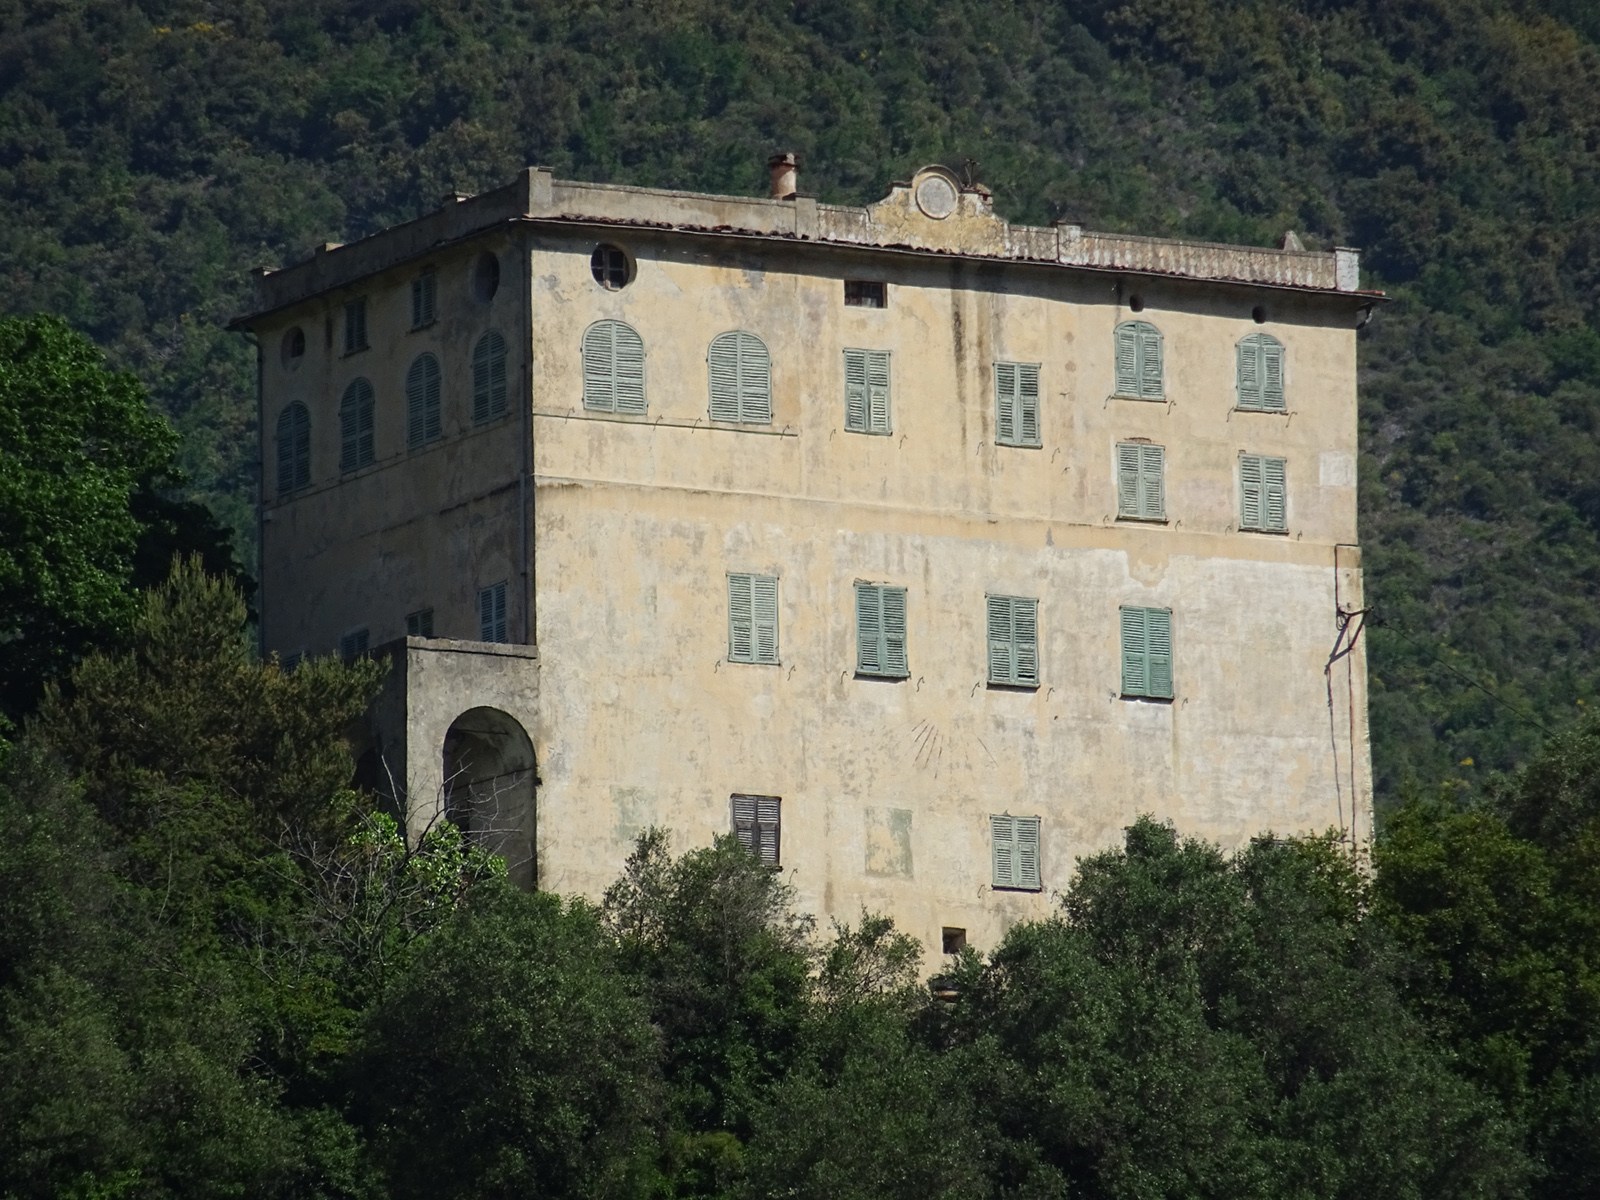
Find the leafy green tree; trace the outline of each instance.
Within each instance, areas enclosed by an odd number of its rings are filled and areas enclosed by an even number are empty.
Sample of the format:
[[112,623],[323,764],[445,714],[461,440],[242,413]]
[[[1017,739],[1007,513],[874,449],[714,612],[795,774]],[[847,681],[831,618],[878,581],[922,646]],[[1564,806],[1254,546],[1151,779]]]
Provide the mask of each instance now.
[[791,1068],[797,1054],[811,990],[811,919],[793,912],[793,889],[730,835],[673,859],[666,832],[653,828],[641,836],[619,880],[606,892],[602,909],[607,928],[618,943],[621,964],[642,991],[662,1040],[670,1119],[662,1170],[673,1195],[706,1196],[725,1194],[743,1175],[743,1144],[750,1135],[752,1115],[769,1088]]
[[1516,777],[1505,780],[1480,802],[1462,806],[1452,794],[1415,798],[1387,818],[1377,852],[1376,910],[1420,964],[1409,984],[1410,1001],[1445,1042],[1455,1048],[1467,1073],[1492,1088],[1529,1128],[1529,1148],[1540,1170],[1532,1194],[1552,1198],[1593,1194],[1600,1186],[1600,724],[1593,721],[1553,741]]
[[1366,885],[1331,843],[1262,839],[1233,857],[1143,819],[1128,831],[1125,849],[1084,859],[1058,919],[1015,926],[987,965],[970,958],[957,975],[960,995],[948,1024],[980,1110],[995,1132],[991,1172],[1000,1186],[1029,1193],[1117,1197],[1194,1195],[1343,1197],[1516,1195],[1526,1171],[1512,1127],[1494,1101],[1457,1075],[1403,1004],[1395,981],[1401,965],[1387,948],[1380,927],[1362,919]]
[[652,1178],[654,1128],[660,1096],[658,1046],[645,1006],[618,969],[614,946],[593,909],[579,900],[566,905],[550,894],[525,895],[504,884],[484,889],[423,948],[366,1019],[366,1037],[352,1070],[357,1105],[393,1197],[399,1198],[598,1198],[644,1195]]

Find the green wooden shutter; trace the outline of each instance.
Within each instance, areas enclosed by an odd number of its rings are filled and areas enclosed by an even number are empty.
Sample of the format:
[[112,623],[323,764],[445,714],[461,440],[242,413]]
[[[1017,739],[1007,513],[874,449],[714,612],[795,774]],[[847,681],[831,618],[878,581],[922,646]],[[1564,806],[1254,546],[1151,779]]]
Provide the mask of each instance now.
[[431,272],[427,272],[412,281],[412,306],[413,328],[421,328],[432,324],[435,319],[435,275]]
[[600,321],[591,325],[584,335],[582,346],[583,368],[583,400],[585,408],[640,416],[646,412],[644,345],[637,332],[625,323],[617,321]]
[[1142,508],[1140,499],[1141,445],[1133,443],[1120,443],[1117,447],[1118,487],[1118,517],[1138,517],[1142,515]]
[[1253,335],[1241,339],[1236,348],[1236,382],[1238,407],[1242,409],[1256,409],[1262,407],[1261,375],[1259,346],[1257,338]]
[[1147,642],[1147,695],[1154,697],[1173,698],[1173,671],[1170,609],[1145,609]]
[[867,351],[847,349],[844,353],[846,385],[846,431],[868,432],[867,363]]
[[423,356],[424,364],[424,389],[425,437],[430,442],[439,439],[442,435],[442,384],[440,367],[436,358],[431,353]]
[[858,583],[856,587],[858,650],[857,670],[863,674],[882,674],[882,604],[881,597],[882,589],[874,585]]
[[1115,395],[1137,397],[1139,393],[1139,332],[1136,323],[1123,323],[1115,329]]
[[1149,519],[1164,519],[1164,448],[1156,445],[1140,445],[1140,516]]
[[582,346],[583,403],[585,408],[598,411],[616,412],[616,404],[614,339],[611,330],[612,322],[596,322],[585,331]]
[[506,370],[506,343],[498,332],[491,330],[480,338],[474,351],[473,362],[474,395],[473,418],[475,423],[484,423],[505,412],[507,395]]
[[756,824],[758,856],[765,865],[775,867],[780,865],[780,798],[771,796],[757,796],[756,801]]
[[1128,696],[1142,696],[1147,694],[1148,687],[1147,664],[1148,659],[1145,608],[1125,606],[1121,608],[1122,694]]
[[1286,408],[1284,373],[1284,346],[1273,338],[1263,336],[1261,362],[1261,406],[1267,410],[1280,411]]
[[1040,368],[1038,364],[1020,364],[1018,368],[1017,439],[1019,445],[1038,446],[1041,441],[1039,417],[1039,396]]
[[420,447],[426,442],[425,391],[422,360],[419,356],[412,364],[408,371],[406,386],[407,408],[407,446],[413,448]]
[[707,356],[710,393],[710,415],[713,420],[736,422],[740,419],[739,358],[738,336],[732,333],[723,333],[712,340]]
[[358,389],[354,380],[345,390],[339,409],[341,441],[340,470],[345,471],[355,470],[359,463],[359,417],[357,409]]
[[1015,886],[1021,889],[1041,890],[1040,864],[1040,817],[1018,817],[1013,819],[1014,871]]
[[992,869],[992,886],[996,888],[1013,888],[1017,886],[1014,819],[1007,815],[991,815]]
[[1158,399],[1164,396],[1162,353],[1162,336],[1155,326],[1141,322],[1139,332],[1139,396],[1149,399]]
[[1266,457],[1261,459],[1263,480],[1262,528],[1275,531],[1286,531],[1286,460],[1278,457]]
[[1011,599],[1014,648],[1014,681],[1020,685],[1037,685],[1039,676],[1038,660],[1037,599],[1015,597]]
[[623,322],[613,322],[616,412],[642,416],[646,410],[644,345],[637,332]]
[[752,796],[736,795],[731,798],[733,832],[742,846],[752,854],[759,855],[757,827],[756,797]]
[[288,494],[310,484],[310,414],[304,405],[297,401],[287,406],[280,415],[277,425],[277,477],[279,494]]
[[885,587],[882,591],[882,624],[884,648],[883,657],[885,672],[892,675],[904,676],[908,673],[906,615],[906,592],[905,588]]
[[990,682],[998,684],[1010,684],[1015,682],[1014,643],[1012,598],[1003,596],[988,596],[987,601],[987,621],[989,676]]
[[758,575],[751,577],[753,641],[753,661],[761,663],[776,664],[779,660],[778,629],[778,579],[770,576]]
[[867,393],[870,433],[887,434],[891,431],[890,420],[890,356],[888,352],[872,351],[867,353]]
[[1016,364],[997,362],[994,367],[996,402],[996,442],[1003,444],[1014,444],[1017,440],[1017,416],[1018,384]]
[[738,378],[739,420],[746,423],[771,423],[772,414],[770,356],[763,341],[754,334],[743,332],[736,335],[739,351]]
[[753,621],[752,576],[748,574],[728,574],[729,645],[728,657],[731,662],[753,662]]
[[1241,455],[1239,461],[1241,494],[1240,509],[1240,528],[1253,530],[1262,528],[1263,512],[1263,496],[1262,457],[1258,455]]

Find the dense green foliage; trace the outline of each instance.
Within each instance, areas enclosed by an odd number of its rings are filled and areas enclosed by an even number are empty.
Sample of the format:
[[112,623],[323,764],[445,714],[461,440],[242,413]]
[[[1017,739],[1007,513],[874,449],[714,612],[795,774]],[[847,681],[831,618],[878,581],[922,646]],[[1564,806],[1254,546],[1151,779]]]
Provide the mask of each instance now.
[[1120,848],[1082,860],[1053,918],[1016,924],[987,956],[966,949],[926,986],[922,946],[871,913],[820,940],[784,880],[727,837],[674,856],[663,832],[646,832],[601,906],[512,890],[503,867],[446,825],[413,840],[356,791],[343,734],[379,685],[382,663],[313,660],[292,673],[251,660],[239,590],[187,562],[143,602],[128,649],[85,657],[0,762],[0,1196],[613,1197],[838,1200],[1214,1197],[1571,1197],[1600,1191],[1600,721],[1574,730],[1469,807],[1454,789],[1398,807],[1369,874],[1336,838],[1260,839],[1232,855],[1141,818]]
[[176,466],[177,435],[168,422],[149,409],[144,388],[132,373],[107,371],[101,351],[57,317],[0,318],[0,728],[33,708],[47,682],[60,676],[87,647],[110,644],[127,632],[138,606],[137,589],[164,579],[175,552],[197,551],[211,568],[239,575],[231,550],[210,511],[192,501],[174,500],[169,491],[184,480]]
[[1292,227],[1312,245],[1362,246],[1368,281],[1397,297],[1362,334],[1363,528],[1371,596],[1385,624],[1372,629],[1375,754],[1383,792],[1453,774],[1465,784],[1526,759],[1540,732],[1521,712],[1557,729],[1595,698],[1600,502],[1600,309],[1600,23],[1582,0],[985,0],[751,0],[638,5],[615,0],[263,0],[222,5],[211,0],[69,0],[10,6],[0,18],[0,249],[13,311],[60,311],[146,381],[184,435],[183,466],[246,543],[253,486],[253,369],[249,348],[222,325],[249,304],[247,268],[297,258],[323,239],[347,240],[430,208],[447,189],[481,190],[533,161],[571,177],[760,194],[764,155],[778,147],[802,154],[804,186],[831,200],[870,201],[923,161],[974,162],[1006,216],[1035,223],[1066,214],[1097,227],[1271,244]]

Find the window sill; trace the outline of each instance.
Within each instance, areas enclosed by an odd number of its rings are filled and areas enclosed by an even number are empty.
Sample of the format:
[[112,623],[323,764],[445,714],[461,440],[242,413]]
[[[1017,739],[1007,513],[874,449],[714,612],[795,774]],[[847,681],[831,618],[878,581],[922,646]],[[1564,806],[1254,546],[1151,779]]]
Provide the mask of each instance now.
[[1153,518],[1118,515],[1116,521],[1120,523],[1151,525],[1170,525],[1170,519],[1165,517]]
[[997,892],[1008,892],[1040,895],[1044,890],[1042,886],[1035,887],[991,885],[991,890]]
[[686,420],[646,414],[616,413],[608,410],[583,407],[562,411],[539,409],[531,410],[532,416],[544,419],[594,421],[646,427],[740,433],[749,436],[764,436],[786,438],[798,438],[799,432],[790,426],[778,428],[710,422],[703,418]]
[[1238,531],[1277,537],[1286,537],[1290,534],[1288,528],[1280,529],[1269,529],[1265,528],[1240,526]]
[[1035,442],[1031,443],[1020,441],[1007,441],[997,439],[995,445],[1000,447],[1024,449],[1042,449],[1042,442]]
[[408,332],[419,332],[427,330],[431,328],[438,323],[436,317],[435,319],[422,324],[411,326]]
[[984,687],[990,691],[1028,693],[1036,693],[1041,685],[1037,683],[1014,683],[989,680]]
[[844,431],[849,433],[873,437],[894,437],[894,430],[876,430],[854,429],[847,426]]
[[1233,411],[1241,413],[1248,413],[1262,415],[1281,416],[1285,417],[1289,415],[1287,408],[1266,408],[1241,406],[1236,405]]
[[372,348],[369,344],[345,350],[340,358],[350,358],[366,352]]
[[1107,399],[1114,400],[1157,403],[1166,404],[1169,398],[1164,395],[1152,396],[1133,395],[1113,392]]
[[1170,705],[1174,703],[1174,697],[1153,696],[1142,694],[1136,694],[1122,693],[1119,698],[1125,701],[1142,702],[1163,705]]
[[873,673],[857,670],[854,675],[855,680],[862,681],[897,683],[904,682],[910,678],[909,673],[903,674],[891,674]]
[[732,665],[743,665],[777,667],[783,666],[781,660],[775,660],[769,661],[749,659],[741,659],[730,656],[728,656],[723,660]]

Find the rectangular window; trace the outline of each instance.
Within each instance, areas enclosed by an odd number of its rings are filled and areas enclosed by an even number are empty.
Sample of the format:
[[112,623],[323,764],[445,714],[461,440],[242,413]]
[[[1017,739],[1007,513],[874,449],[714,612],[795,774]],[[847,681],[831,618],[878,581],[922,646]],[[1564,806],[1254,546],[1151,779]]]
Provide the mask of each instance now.
[[908,677],[906,619],[906,588],[857,582],[855,586],[856,598],[858,645],[857,674],[889,678]]
[[846,427],[848,431],[886,435],[891,432],[889,411],[890,391],[890,356],[888,352],[846,348],[844,352],[846,383]]
[[992,886],[997,889],[1037,891],[1042,890],[1040,867],[1040,833],[1041,819],[1037,817],[1021,817],[1005,815],[991,815],[992,865]]
[[348,663],[353,661],[367,652],[369,643],[369,630],[364,627],[341,636],[339,647],[339,652],[342,659]]
[[729,638],[728,660],[732,662],[763,664],[778,664],[778,581],[776,577],[755,574],[729,573],[728,578]]
[[989,675],[989,682],[998,685],[1033,687],[1038,685],[1037,599],[991,595],[986,598]]
[[368,348],[367,317],[367,302],[365,296],[346,303],[344,319],[344,354],[351,354]]
[[1040,447],[1039,402],[1040,364],[997,362],[994,366],[996,405],[996,440],[998,444],[1025,447]]
[[408,636],[427,638],[433,638],[433,609],[430,607],[408,614],[406,620]]
[[1286,458],[1258,455],[1241,455],[1239,459],[1241,492],[1240,529],[1270,532],[1287,532],[1286,513]]
[[502,581],[478,590],[478,601],[480,624],[480,641],[490,643],[504,643],[508,642],[506,611],[507,583]]
[[733,832],[743,846],[769,867],[780,867],[780,820],[781,798],[776,796],[734,794],[731,798]]
[[1122,696],[1173,699],[1173,659],[1170,609],[1123,606],[1120,610],[1122,657]]
[[844,284],[846,305],[858,307],[885,308],[887,288],[885,283],[880,281],[846,280]]
[[435,323],[436,276],[431,270],[413,279],[411,287],[412,315],[412,329],[419,329]]
[[1165,520],[1164,497],[1164,447],[1143,443],[1119,443],[1117,447],[1118,493],[1118,517],[1124,519]]

